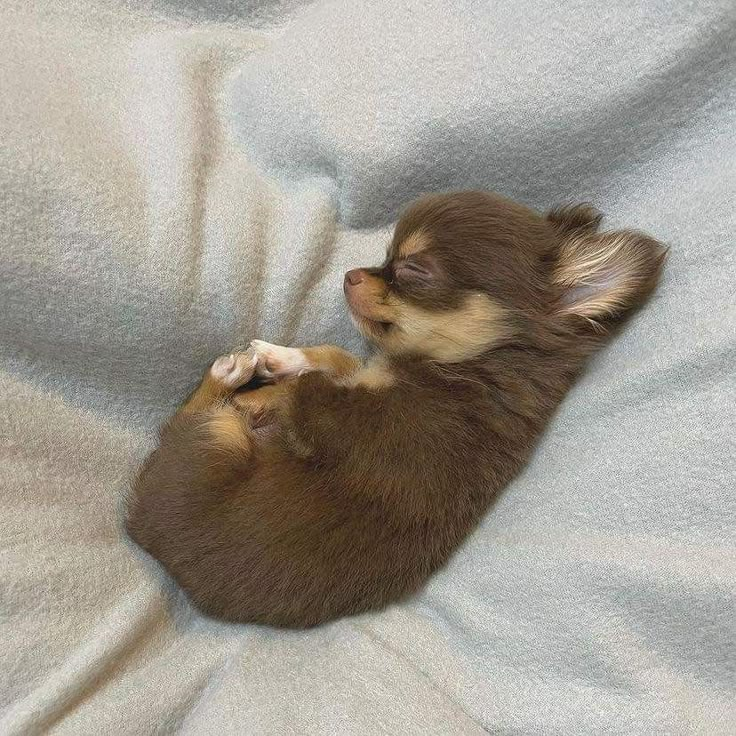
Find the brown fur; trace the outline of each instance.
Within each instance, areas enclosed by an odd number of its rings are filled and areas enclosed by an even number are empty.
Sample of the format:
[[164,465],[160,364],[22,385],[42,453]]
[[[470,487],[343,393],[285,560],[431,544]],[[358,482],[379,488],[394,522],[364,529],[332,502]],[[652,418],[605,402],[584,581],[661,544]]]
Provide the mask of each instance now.
[[130,535],[164,565],[203,612],[229,620],[302,628],[385,605],[417,590],[448,558],[481,518],[493,496],[522,469],[548,420],[592,352],[606,340],[612,326],[649,295],[658,279],[665,252],[655,240],[633,232],[598,234],[600,215],[587,205],[556,210],[545,217],[498,196],[478,191],[426,197],[410,207],[399,223],[384,265],[347,274],[345,293],[357,325],[375,344],[378,355],[365,366],[336,348],[305,349],[309,371],[294,378],[267,366],[272,386],[236,393],[207,375],[187,404],[162,428],[160,445],[146,462],[135,481],[126,524]]
[[340,376],[350,374],[357,370],[360,366],[360,360],[346,351],[332,346],[319,346],[317,347],[305,348],[301,350],[311,365],[333,375]]

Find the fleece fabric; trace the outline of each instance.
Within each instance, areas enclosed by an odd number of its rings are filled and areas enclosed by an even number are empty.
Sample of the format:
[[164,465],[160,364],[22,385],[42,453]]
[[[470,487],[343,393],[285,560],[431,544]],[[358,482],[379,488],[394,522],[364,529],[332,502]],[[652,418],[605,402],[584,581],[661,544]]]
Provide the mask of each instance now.
[[[611,0],[603,4],[569,0],[377,0],[367,3],[320,0],[3,0],[0,9],[0,710],[1,734],[279,734],[728,734],[736,725],[736,547],[734,365],[736,358],[736,6],[732,0]],[[664,282],[654,299],[594,361],[562,407],[526,470],[502,493],[477,531],[418,597],[387,610],[300,633],[219,624],[195,614],[157,567],[124,538],[121,505],[137,465],[152,447],[156,430],[216,356],[256,337],[284,344],[334,343],[361,351],[343,305],[340,284],[344,269],[380,260],[399,209],[420,192],[473,187],[494,189],[541,209],[589,199],[608,214],[607,227],[638,226],[671,246]]]

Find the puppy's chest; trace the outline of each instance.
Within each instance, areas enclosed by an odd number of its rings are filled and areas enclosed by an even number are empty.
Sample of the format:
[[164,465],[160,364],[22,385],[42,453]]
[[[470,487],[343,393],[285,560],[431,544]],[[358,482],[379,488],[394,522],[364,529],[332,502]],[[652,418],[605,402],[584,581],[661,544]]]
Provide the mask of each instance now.
[[395,369],[384,356],[375,356],[355,373],[341,380],[342,385],[349,388],[362,389],[375,393],[379,393],[397,389],[400,384],[400,378]]

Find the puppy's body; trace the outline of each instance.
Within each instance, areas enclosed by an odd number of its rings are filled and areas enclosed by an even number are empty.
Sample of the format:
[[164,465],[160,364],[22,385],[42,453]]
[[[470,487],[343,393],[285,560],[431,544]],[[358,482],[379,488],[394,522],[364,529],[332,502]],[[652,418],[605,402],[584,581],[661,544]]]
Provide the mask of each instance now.
[[[300,351],[256,343],[255,354],[219,359],[188,403],[162,430],[161,443],[138,475],[127,521],[130,535],[162,563],[203,611],[230,620],[302,627],[385,605],[417,589],[448,557],[480,519],[494,494],[523,467],[539,434],[591,352],[606,338],[605,328],[646,297],[656,282],[664,252],[655,241],[635,233],[597,234],[598,214],[586,207],[556,212],[546,218],[498,197],[480,192],[430,197],[413,206],[399,224],[385,265],[347,274],[346,295],[357,325],[378,347],[378,355],[365,366],[336,347]],[[271,387],[234,394],[255,371],[277,382]]]

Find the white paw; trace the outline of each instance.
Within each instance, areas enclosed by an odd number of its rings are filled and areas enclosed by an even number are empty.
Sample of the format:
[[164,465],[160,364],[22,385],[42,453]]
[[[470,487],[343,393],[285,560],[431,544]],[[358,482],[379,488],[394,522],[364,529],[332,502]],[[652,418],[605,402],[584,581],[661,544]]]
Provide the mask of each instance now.
[[251,345],[257,357],[256,374],[263,379],[272,380],[300,375],[310,369],[311,365],[303,351],[297,348],[291,348],[275,345],[259,340],[252,340]]
[[215,360],[210,370],[212,377],[231,388],[237,388],[245,384],[253,377],[258,359],[254,351],[250,349],[243,353],[235,353],[221,356]]

